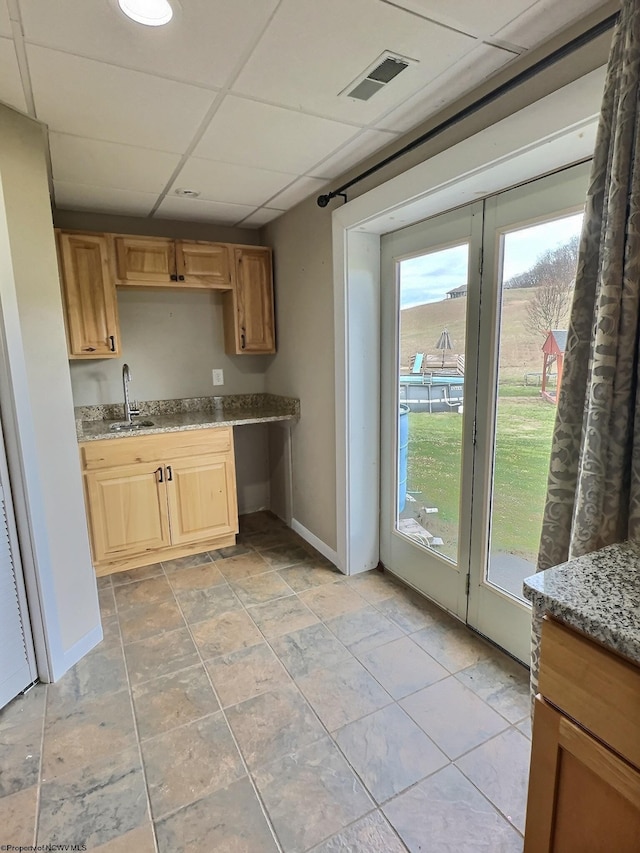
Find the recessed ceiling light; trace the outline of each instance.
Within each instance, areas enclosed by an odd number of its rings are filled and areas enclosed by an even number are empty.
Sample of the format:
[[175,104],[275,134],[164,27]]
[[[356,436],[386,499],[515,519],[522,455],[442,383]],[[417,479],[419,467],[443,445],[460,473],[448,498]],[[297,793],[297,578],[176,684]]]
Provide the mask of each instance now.
[[166,24],[173,18],[173,10],[168,0],[118,0],[118,4],[121,9],[128,17],[137,22],[147,26],[161,26]]
[[200,192],[196,190],[185,188],[178,188],[175,190],[175,194],[181,197],[196,198],[200,195]]

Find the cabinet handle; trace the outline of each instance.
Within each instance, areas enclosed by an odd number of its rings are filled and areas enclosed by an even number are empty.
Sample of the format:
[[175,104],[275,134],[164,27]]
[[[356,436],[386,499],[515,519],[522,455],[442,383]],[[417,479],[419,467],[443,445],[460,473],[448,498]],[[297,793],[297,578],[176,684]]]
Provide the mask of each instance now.
[[172,466],[167,466],[167,481],[170,482],[173,480],[172,470]]
[[185,276],[183,275],[179,275],[178,278],[179,281],[183,281],[185,280]]
[[82,351],[85,352],[93,352],[97,349],[96,348],[89,346],[90,347],[86,347],[82,348]]
[[115,352],[116,351],[115,340],[115,336],[110,334],[109,338],[110,344],[110,348],[111,352]]
[[241,337],[241,349],[245,349],[246,345],[246,342],[245,327],[242,327],[241,332],[240,339]]
[[159,467],[154,473],[159,475],[159,483],[163,483],[164,482],[163,473],[163,468]]
[[178,278],[177,274],[172,274],[171,273],[170,278],[173,281],[177,281],[178,279]]

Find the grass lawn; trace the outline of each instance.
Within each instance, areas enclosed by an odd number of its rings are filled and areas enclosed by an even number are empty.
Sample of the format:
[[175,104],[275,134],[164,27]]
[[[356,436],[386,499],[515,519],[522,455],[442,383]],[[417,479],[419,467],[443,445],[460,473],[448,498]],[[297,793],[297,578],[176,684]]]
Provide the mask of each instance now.
[[[534,562],[539,544],[540,529],[546,489],[550,446],[556,408],[540,399],[538,389],[521,387],[519,396],[512,396],[515,388],[502,388],[498,408],[493,519],[492,550],[516,554]],[[429,530],[445,540],[442,552],[454,558],[457,548],[456,540],[460,493],[460,452],[462,432],[462,418],[455,414],[447,412],[442,414],[410,413],[409,420],[408,490],[422,493],[421,500],[438,508],[439,512],[429,519]]]

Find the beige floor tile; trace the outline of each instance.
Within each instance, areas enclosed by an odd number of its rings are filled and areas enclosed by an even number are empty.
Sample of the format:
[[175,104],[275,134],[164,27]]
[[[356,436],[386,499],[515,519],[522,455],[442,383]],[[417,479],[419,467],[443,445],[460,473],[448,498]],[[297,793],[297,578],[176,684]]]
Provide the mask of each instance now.
[[252,550],[244,554],[230,557],[216,561],[216,565],[226,580],[233,581],[259,574],[272,571],[272,567],[256,552]]
[[263,641],[262,636],[249,615],[244,610],[225,614],[219,617],[196,623],[192,626],[193,636],[203,658],[212,658],[218,655],[227,654],[236,650],[254,645]]
[[176,597],[188,624],[222,616],[227,613],[242,610],[242,605],[227,583],[209,588],[186,590],[177,593]]
[[359,659],[367,669],[395,699],[400,699],[448,676],[448,671],[439,664],[407,636],[358,655]]
[[354,659],[337,664],[330,669],[318,670],[298,680],[299,686],[326,727],[331,731],[373,712],[387,705],[392,701],[390,696],[366,670],[359,662]]
[[142,743],[142,751],[152,811],[154,819],[187,805],[221,788],[225,788],[245,774],[241,759],[221,711],[205,718],[165,733]]
[[101,617],[104,619],[116,615],[116,607],[113,586],[98,588],[98,598]]
[[487,797],[507,818],[520,832],[524,832],[531,745],[529,740],[519,732],[512,728],[504,732],[457,760],[456,765]]
[[231,706],[290,683],[290,677],[269,646],[263,643],[204,662],[223,707]]
[[531,716],[529,715],[516,724],[516,728],[526,736],[530,741],[532,736],[532,723]]
[[0,797],[4,797],[37,784],[38,780],[43,725],[41,719],[27,719],[12,726],[7,726],[0,729]]
[[449,763],[448,759],[401,708],[394,704],[347,725],[334,733],[334,738],[348,760],[377,802],[381,803]]
[[111,617],[102,618],[101,622],[103,631],[103,640],[99,647],[104,648],[108,646],[116,646],[120,647],[122,644],[119,623],[117,616],[115,615]]
[[500,652],[494,652],[492,657],[457,673],[456,676],[463,684],[471,689],[489,705],[513,723],[522,719],[530,710],[529,674],[525,667]]
[[162,562],[156,563],[134,569],[116,572],[109,576],[114,587],[120,585],[152,578],[162,576],[163,572]]
[[159,576],[133,582],[114,587],[116,603],[119,614],[130,608],[150,605],[167,601],[173,602],[173,592],[164,573]]
[[306,850],[346,827],[372,809],[372,802],[349,766],[329,738],[320,741],[257,770],[255,777],[257,786],[285,853]]
[[466,626],[443,613],[442,620],[436,621],[431,625],[411,635],[412,639],[426,651],[451,673],[455,673],[492,656],[492,647],[476,635]]
[[309,552],[306,548],[299,544],[293,543],[286,543],[272,548],[260,549],[260,554],[272,569],[281,569],[289,566],[307,561],[310,556]]
[[454,759],[507,728],[507,722],[453,676],[448,677],[400,701],[401,706],[449,758]]
[[299,592],[312,588],[341,580],[345,577],[335,566],[323,558],[316,560],[310,559],[306,562],[279,570],[278,573],[294,591]]
[[48,699],[49,713],[53,708],[72,707],[82,700],[96,699],[116,693],[128,688],[123,652],[118,633],[118,642],[109,645],[102,643],[97,646],[69,670],[56,682],[48,687]]
[[103,576],[97,577],[96,578],[97,589],[112,588],[112,582],[111,575],[107,575]]
[[220,709],[202,664],[141,684],[133,690],[134,706],[140,739],[144,740],[205,716]]
[[123,691],[89,701],[85,700],[69,705],[47,707],[42,766],[42,780],[50,781],[54,778],[74,772],[78,773],[91,767],[95,761],[133,747],[137,743],[129,691]]
[[366,601],[345,582],[328,584],[305,591],[299,594],[300,599],[324,622],[342,615],[359,610],[366,606]]
[[153,825],[149,822],[114,839],[91,849],[92,853],[155,853],[156,848],[154,838]]
[[3,844],[26,848],[35,844],[36,820],[38,789],[36,785],[6,796],[0,797],[0,833],[3,840]]
[[48,685],[39,682],[25,694],[19,695],[0,710],[0,733],[17,726],[31,722],[41,722],[44,718]]
[[412,633],[432,624],[435,619],[433,611],[435,607],[417,594],[400,588],[396,594],[377,603],[378,609],[407,633]]
[[400,589],[404,589],[393,578],[389,573],[382,572],[375,569],[369,571],[347,577],[346,580],[360,595],[370,603],[376,604],[387,599],[393,595],[397,594]]
[[192,568],[203,564],[210,563],[212,559],[208,552],[201,553],[182,557],[167,561],[163,561],[162,566],[167,574],[177,571]]
[[278,637],[318,622],[317,616],[308,609],[295,594],[266,604],[256,606],[251,608],[251,616],[267,639]]
[[269,572],[264,574],[236,580],[231,584],[235,593],[245,606],[249,607],[269,602],[292,594],[293,590],[276,572]]
[[264,550],[279,546],[288,545],[300,545],[300,538],[291,530],[285,527],[260,531],[241,532],[238,537],[239,546],[250,547],[256,550]]
[[147,823],[149,819],[147,799],[138,749],[137,747],[94,762],[91,767],[80,773],[74,771],[42,785],[41,792],[37,844],[84,844],[89,849],[98,847]]
[[368,605],[364,608],[327,621],[327,626],[336,636],[353,654],[358,655],[389,642],[405,636],[403,631],[372,606]]
[[277,853],[277,848],[257,797],[247,777],[243,778],[224,788],[216,791],[156,823],[159,853],[168,853],[206,851],[227,853]]
[[132,685],[136,685],[185,668],[199,663],[199,656],[188,629],[184,627],[176,630],[163,633],[125,646],[125,655],[127,668]]
[[425,839],[429,840],[429,851],[451,851],[457,853],[522,853],[522,838],[493,807],[455,767],[448,766],[386,804],[383,808],[384,814],[399,834],[411,853],[422,853],[425,849]]
[[233,557],[252,553],[253,549],[241,543],[237,543],[237,544],[219,549],[209,551],[209,556],[215,561],[227,559]]
[[343,661],[353,659],[348,651],[322,623],[317,623],[272,640],[271,645],[274,650],[290,674],[297,679],[319,669],[331,667]]
[[253,698],[227,709],[227,718],[249,768],[253,769],[316,741],[325,735],[324,730],[306,701],[294,685],[290,685]]
[[185,623],[179,608],[172,595],[172,599],[125,609],[118,614],[123,641],[126,644],[184,627]]
[[312,853],[406,853],[406,848],[380,812],[373,812],[313,849]]
[[280,529],[289,530],[282,520],[269,510],[259,510],[255,512],[242,514],[239,517],[239,526],[240,532],[247,533],[261,531],[272,531]]
[[174,591],[175,592],[187,590],[205,589],[225,583],[224,578],[215,564],[211,562],[189,568],[177,570],[167,574],[168,579]]

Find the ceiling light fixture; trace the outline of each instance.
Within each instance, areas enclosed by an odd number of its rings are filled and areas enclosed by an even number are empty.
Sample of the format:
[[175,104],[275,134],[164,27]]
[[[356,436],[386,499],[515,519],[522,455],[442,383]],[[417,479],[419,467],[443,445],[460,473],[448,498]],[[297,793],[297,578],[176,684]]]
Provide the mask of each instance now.
[[200,191],[195,190],[186,188],[178,188],[175,190],[175,194],[181,197],[196,198],[200,195]]
[[118,4],[123,13],[133,20],[147,26],[161,26],[169,23],[173,16],[173,10],[168,0],[118,0]]

